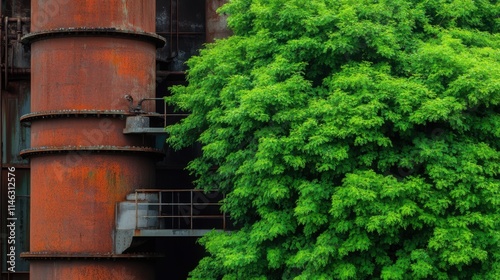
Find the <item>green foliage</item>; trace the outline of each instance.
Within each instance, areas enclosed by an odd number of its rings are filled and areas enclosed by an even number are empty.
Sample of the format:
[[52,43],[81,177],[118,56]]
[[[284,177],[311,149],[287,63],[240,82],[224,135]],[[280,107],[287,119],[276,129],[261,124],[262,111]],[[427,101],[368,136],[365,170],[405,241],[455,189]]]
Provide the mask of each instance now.
[[500,36],[500,3],[490,0],[379,0],[232,0],[220,10],[227,14],[234,36],[209,45],[189,61],[188,86],[174,87],[168,102],[192,114],[178,124],[168,127],[171,137],[167,140],[175,149],[201,142],[203,154],[188,166],[198,178],[197,186],[206,189],[219,188],[227,194],[223,206],[240,229],[231,233],[212,233],[201,239],[208,253],[190,276],[197,279],[500,279]]

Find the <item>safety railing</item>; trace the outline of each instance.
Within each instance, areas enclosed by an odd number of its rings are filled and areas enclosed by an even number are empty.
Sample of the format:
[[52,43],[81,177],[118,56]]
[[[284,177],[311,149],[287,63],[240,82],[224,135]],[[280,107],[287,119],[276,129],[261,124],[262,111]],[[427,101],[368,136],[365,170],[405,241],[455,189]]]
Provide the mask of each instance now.
[[226,223],[227,219],[226,215],[220,208],[224,195],[218,191],[204,192],[203,190],[191,189],[137,189],[134,196],[135,210],[135,229],[152,229],[219,229],[226,230]]
[[186,117],[190,114],[176,113],[167,113],[167,105],[164,98],[144,98],[138,101],[137,105],[134,106],[133,103],[134,102],[131,96],[126,94],[125,98],[130,102],[130,111],[137,114],[144,114],[149,113],[143,110],[143,103],[146,102],[154,102],[155,106],[157,106],[159,101],[162,107],[163,111],[162,113],[158,113],[152,114],[163,118],[163,126],[166,127],[167,125],[167,118],[170,117]]

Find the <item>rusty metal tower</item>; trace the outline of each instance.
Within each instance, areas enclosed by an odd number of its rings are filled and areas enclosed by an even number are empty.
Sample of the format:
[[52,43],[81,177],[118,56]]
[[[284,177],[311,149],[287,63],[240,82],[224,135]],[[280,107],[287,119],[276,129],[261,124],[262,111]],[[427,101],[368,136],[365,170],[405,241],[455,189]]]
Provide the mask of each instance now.
[[31,113],[22,119],[31,122],[31,148],[21,154],[31,159],[31,209],[30,252],[23,255],[30,260],[30,279],[153,279],[152,269],[148,265],[148,255],[136,254],[116,254],[114,246],[114,227],[115,205],[138,186],[154,186],[154,162],[151,155],[156,153],[143,136],[122,134],[125,118],[129,113],[129,104],[123,95],[129,95],[136,99],[155,97],[155,68],[156,48],[164,44],[164,40],[155,33],[155,2],[148,0],[69,1],[65,0],[53,1],[37,0],[31,3],[31,33],[24,37],[24,42],[31,42]]

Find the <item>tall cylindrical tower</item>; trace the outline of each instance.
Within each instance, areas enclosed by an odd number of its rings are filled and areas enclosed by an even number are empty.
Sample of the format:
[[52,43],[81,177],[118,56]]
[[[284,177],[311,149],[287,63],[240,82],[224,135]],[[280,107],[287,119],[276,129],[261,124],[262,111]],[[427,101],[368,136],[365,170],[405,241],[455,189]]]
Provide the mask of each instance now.
[[156,47],[164,43],[163,39],[155,35],[155,0],[91,0],[81,1],[59,0],[31,0],[32,16],[31,33],[23,39],[31,45],[31,95],[31,114],[24,116],[23,120],[31,122],[31,149],[23,151],[22,155],[31,158],[31,219],[30,252],[23,255],[30,260],[31,279],[152,279],[154,275],[149,267],[147,254],[115,254],[114,241],[115,205],[136,188],[154,186],[154,159],[158,154],[150,145],[148,139],[140,135],[124,135],[125,119],[129,112],[129,102],[123,97],[128,94],[136,100],[155,97],[155,67]]

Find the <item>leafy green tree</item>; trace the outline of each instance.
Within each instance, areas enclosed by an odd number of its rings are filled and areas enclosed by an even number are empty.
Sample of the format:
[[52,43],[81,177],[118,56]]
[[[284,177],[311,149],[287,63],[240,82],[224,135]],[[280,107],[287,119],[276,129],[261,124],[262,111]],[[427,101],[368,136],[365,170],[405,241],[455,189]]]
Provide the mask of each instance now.
[[168,102],[192,114],[178,124],[169,127],[169,142],[175,149],[201,142],[203,154],[187,167],[199,178],[196,183],[202,189],[220,189],[227,194],[223,207],[240,229],[229,233],[211,233],[200,240],[208,254],[190,275],[196,279],[500,279],[500,35],[500,4],[493,0],[233,0],[219,11],[228,14],[233,36],[209,45],[189,61],[188,85],[175,87]]

